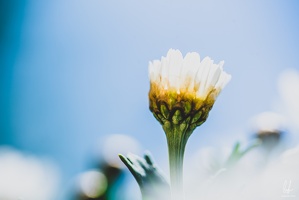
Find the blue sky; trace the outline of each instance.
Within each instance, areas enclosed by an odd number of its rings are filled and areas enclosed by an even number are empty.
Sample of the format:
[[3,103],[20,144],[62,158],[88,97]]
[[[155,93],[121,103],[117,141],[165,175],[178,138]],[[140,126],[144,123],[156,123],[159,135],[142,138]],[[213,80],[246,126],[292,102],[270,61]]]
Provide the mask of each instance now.
[[167,153],[165,136],[160,126],[149,111],[147,95],[149,87],[148,72],[148,62],[166,55],[169,48],[179,49],[185,54],[191,51],[197,51],[202,57],[209,56],[217,62],[225,60],[224,70],[232,75],[232,79],[219,97],[206,123],[197,129],[191,137],[187,146],[186,156],[190,156],[196,149],[205,146],[218,146],[229,145],[240,139],[248,137],[248,121],[252,116],[267,110],[273,110],[273,101],[278,98],[277,81],[280,73],[289,68],[299,69],[297,58],[299,48],[298,3],[294,1],[215,1],[168,0],[138,1],[69,0],[37,1],[29,0],[20,3],[15,15],[5,33],[1,53],[4,69],[1,93],[5,99],[1,105],[5,113],[1,119],[2,134],[8,138],[5,143],[28,152],[49,157],[58,163],[66,177],[70,177],[85,168],[97,140],[114,133],[121,133],[133,136],[141,143],[144,149],[149,149],[163,167],[167,166]]

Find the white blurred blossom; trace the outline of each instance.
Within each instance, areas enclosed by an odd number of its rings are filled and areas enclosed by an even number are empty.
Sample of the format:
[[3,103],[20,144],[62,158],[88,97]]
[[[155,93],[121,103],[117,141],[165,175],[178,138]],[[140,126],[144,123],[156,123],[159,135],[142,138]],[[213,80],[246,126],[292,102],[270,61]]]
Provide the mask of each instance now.
[[294,131],[299,131],[299,78],[299,73],[297,70],[293,69],[288,69],[281,73],[281,74],[278,81],[278,87],[280,98],[280,99],[276,106],[287,118],[287,119],[290,123],[293,132]]
[[[213,174],[211,174],[209,170],[204,170],[204,162],[214,162],[212,158],[217,150],[204,149],[197,154],[201,166],[197,166],[197,170],[188,171],[188,174],[193,176],[193,179],[186,179],[185,188],[187,188],[186,199],[191,200],[203,199],[208,200],[241,200],[269,200],[299,199],[299,175],[298,171],[299,167],[299,145],[297,147],[287,150],[277,157],[272,159],[264,165],[259,165],[260,160],[254,158],[255,154],[254,153],[249,156],[244,156],[244,158],[232,168],[224,168]],[[225,160],[225,152],[219,152],[218,155],[219,162]],[[198,176],[200,172],[203,175],[204,171],[207,175],[205,176]],[[193,163],[197,162],[195,159]]]
[[48,200],[53,199],[58,185],[59,177],[57,169],[53,165],[48,162],[38,159],[32,156],[26,155],[20,152],[3,146],[0,150],[0,200]]

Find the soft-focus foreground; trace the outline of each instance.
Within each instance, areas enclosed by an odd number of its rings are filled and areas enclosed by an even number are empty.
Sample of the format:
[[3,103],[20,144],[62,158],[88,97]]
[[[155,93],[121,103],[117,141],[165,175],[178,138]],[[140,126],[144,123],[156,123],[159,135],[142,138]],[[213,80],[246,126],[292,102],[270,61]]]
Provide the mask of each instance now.
[[48,161],[39,159],[35,157],[27,155],[10,148],[6,147],[0,147],[0,200],[24,200],[22,199],[39,200],[41,199],[46,200],[51,200],[55,198],[58,190],[59,176],[57,169]]
[[[250,119],[251,136],[247,141],[237,142],[234,146],[210,147],[198,147],[198,151],[186,160],[187,169],[184,174],[184,200],[196,200],[200,199],[213,200],[221,199],[226,200],[252,199],[261,200],[267,199],[278,200],[290,198],[295,199],[299,196],[299,176],[298,172],[299,164],[299,146],[290,148],[289,144],[290,132],[296,124],[291,122],[296,122],[296,113],[289,115],[283,115],[272,112],[264,112]],[[58,169],[49,161],[5,147],[0,148],[0,200],[18,200],[28,199],[37,200],[41,199],[50,200],[59,199],[82,200],[118,200],[122,199],[133,200],[138,200],[142,198],[147,200],[170,199],[168,177],[159,166],[147,152],[143,158],[133,154],[141,155],[139,143],[133,138],[119,134],[108,137],[96,145],[93,155],[93,161],[88,165],[89,169],[81,173],[67,185],[60,185]],[[118,158],[118,153],[126,154],[132,152],[122,159],[133,174],[140,187],[141,191],[133,183],[123,165]],[[298,82],[299,78],[292,73],[288,72],[282,75],[282,79],[288,78],[281,87]],[[290,97],[289,101],[294,101],[299,97],[291,93],[284,93]],[[282,104],[291,110],[290,104]]]
[[282,116],[276,113],[270,112],[265,112],[256,116],[251,120],[253,133],[251,141],[247,141],[248,145],[245,146],[238,142],[231,148],[224,149],[206,148],[201,148],[187,164],[191,167],[185,173],[186,180],[184,185],[185,191],[184,195],[173,192],[169,193],[169,186],[164,180],[164,175],[159,172],[158,166],[154,163],[145,155],[144,159],[134,155],[129,155],[121,158],[128,167],[140,186],[143,198],[147,200],[155,199],[164,200],[170,199],[201,200],[199,199],[212,200],[222,199],[227,200],[237,200],[241,199],[250,200],[254,199],[259,200],[269,199],[278,200],[286,198],[298,199],[299,191],[299,176],[298,172],[299,164],[299,146],[288,149],[286,143],[286,136],[287,132],[286,125],[286,119]]

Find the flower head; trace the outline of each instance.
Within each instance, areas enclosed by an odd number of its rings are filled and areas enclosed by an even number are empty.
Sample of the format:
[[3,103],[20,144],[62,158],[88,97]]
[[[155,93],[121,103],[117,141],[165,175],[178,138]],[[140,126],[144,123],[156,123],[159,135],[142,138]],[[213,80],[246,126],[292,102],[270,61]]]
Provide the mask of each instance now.
[[161,60],[155,60],[149,63],[150,89],[149,93],[150,109],[161,124],[163,125],[167,122],[174,124],[179,124],[185,122],[194,128],[202,124],[206,119],[210,110],[219,94],[232,77],[223,71],[223,60],[218,64],[214,64],[213,60],[207,57],[200,61],[200,57],[198,53],[192,52],[183,57],[179,50],[170,49],[168,52],[166,57],[162,57]]
[[218,64],[214,64],[210,57],[205,57],[201,62],[199,54],[195,53],[188,53],[184,58],[179,50],[170,49],[165,57],[160,60],[155,60],[149,63],[150,87],[149,95],[150,109],[156,118],[162,125],[166,135],[168,147],[171,187],[171,195],[173,200],[183,199],[183,160],[185,147],[189,137],[195,128],[200,125],[206,120],[211,109],[218,95],[231,78],[231,76],[224,72],[222,68],[224,63],[223,61]]

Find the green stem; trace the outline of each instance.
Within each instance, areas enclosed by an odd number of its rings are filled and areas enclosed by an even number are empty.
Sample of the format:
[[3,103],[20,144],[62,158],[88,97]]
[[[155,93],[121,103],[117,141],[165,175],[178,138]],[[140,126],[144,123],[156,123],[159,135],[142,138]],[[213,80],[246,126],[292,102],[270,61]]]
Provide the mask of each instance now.
[[170,171],[171,191],[172,200],[182,200],[184,199],[183,188],[183,161],[185,148],[189,135],[187,131],[186,130],[186,126],[170,124],[167,125],[169,126],[163,126],[164,130],[166,134],[168,146],[169,162]]

